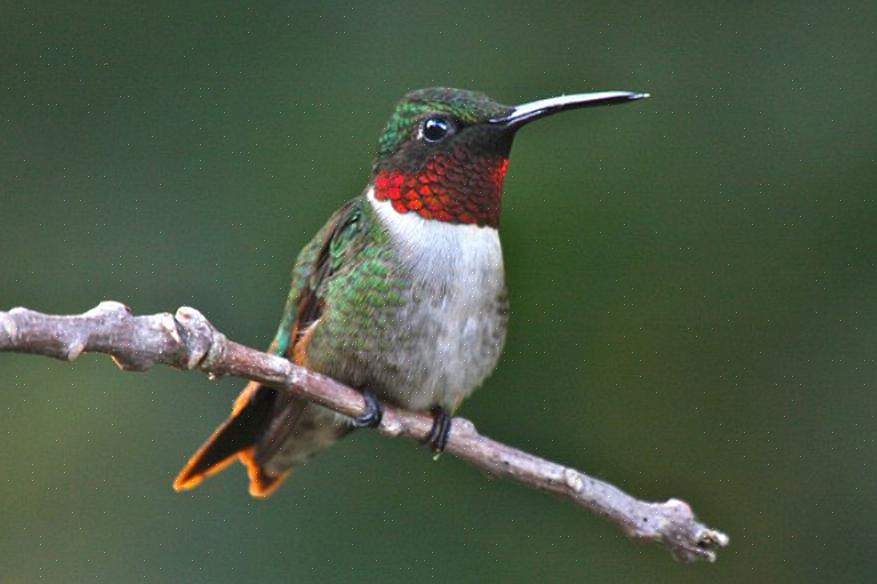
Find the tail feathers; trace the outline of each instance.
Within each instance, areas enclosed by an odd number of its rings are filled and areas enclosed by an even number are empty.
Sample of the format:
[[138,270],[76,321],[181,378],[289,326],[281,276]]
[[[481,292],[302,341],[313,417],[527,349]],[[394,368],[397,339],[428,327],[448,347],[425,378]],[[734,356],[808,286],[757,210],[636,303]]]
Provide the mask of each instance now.
[[269,497],[283,482],[292,471],[288,470],[276,476],[270,476],[265,473],[262,465],[255,461],[254,456],[254,448],[252,447],[245,451],[241,451],[238,456],[239,460],[246,466],[249,480],[249,493],[252,497],[263,498]]
[[179,491],[192,489],[208,477],[224,469],[237,458],[247,467],[250,483],[250,494],[256,497],[265,497],[271,494],[282,482],[288,473],[277,476],[270,476],[265,473],[262,467],[254,458],[256,446],[262,438],[266,429],[270,426],[275,407],[276,390],[251,384],[242,395],[231,417],[226,420],[188,462],[174,481],[174,489]]

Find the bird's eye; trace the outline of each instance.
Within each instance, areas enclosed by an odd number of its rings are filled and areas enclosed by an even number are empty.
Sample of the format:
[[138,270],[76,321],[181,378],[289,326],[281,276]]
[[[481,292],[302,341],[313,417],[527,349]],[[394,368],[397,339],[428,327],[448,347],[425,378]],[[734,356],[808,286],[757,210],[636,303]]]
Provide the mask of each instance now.
[[425,141],[434,143],[442,140],[451,132],[452,128],[450,123],[445,119],[438,117],[432,117],[425,120],[421,129],[421,134]]

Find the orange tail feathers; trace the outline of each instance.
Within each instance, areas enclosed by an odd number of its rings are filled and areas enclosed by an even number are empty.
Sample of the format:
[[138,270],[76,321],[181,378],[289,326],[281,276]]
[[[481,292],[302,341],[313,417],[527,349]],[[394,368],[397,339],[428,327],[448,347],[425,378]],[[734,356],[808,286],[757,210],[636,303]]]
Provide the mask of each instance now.
[[267,497],[275,491],[289,474],[288,472],[278,476],[267,475],[261,465],[254,460],[254,447],[270,423],[275,394],[273,390],[260,391],[261,387],[258,383],[250,383],[237,400],[231,416],[222,424],[191,458],[175,479],[173,486],[176,491],[182,491],[194,488],[207,478],[225,469],[236,459],[246,466],[250,482],[249,492],[252,496],[262,498]]

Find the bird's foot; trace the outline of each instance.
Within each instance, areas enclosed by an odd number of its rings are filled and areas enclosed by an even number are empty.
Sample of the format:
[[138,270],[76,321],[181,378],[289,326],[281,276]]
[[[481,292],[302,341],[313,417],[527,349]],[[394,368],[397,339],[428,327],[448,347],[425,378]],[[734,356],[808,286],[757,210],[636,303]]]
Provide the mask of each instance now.
[[434,453],[436,459],[444,450],[447,444],[451,429],[452,417],[444,408],[436,406],[432,409],[433,419],[433,423],[429,434],[423,443],[428,445]]
[[352,418],[352,424],[354,428],[374,428],[380,425],[383,415],[383,411],[379,401],[374,393],[368,390],[362,392],[365,405],[365,412],[359,416]]

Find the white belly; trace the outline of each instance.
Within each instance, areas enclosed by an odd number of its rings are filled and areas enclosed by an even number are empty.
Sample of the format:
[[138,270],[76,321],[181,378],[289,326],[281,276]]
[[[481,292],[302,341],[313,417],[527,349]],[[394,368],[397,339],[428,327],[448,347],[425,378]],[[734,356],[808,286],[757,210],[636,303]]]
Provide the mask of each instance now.
[[505,340],[507,311],[502,251],[497,230],[490,227],[454,224],[425,219],[413,213],[399,214],[388,203],[376,201],[371,190],[368,197],[393,239],[402,261],[413,278],[412,299],[401,320],[418,341],[414,350],[406,350],[392,366],[400,372],[399,379],[389,384],[388,393],[399,392],[407,406],[413,409],[425,409],[437,404],[449,408],[471,393],[494,370]]

